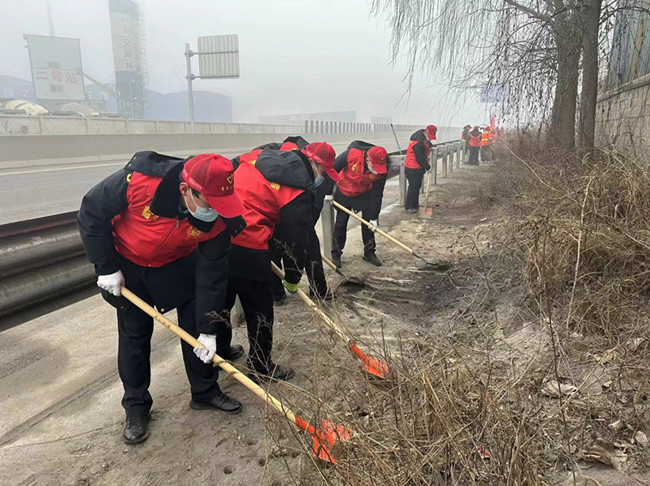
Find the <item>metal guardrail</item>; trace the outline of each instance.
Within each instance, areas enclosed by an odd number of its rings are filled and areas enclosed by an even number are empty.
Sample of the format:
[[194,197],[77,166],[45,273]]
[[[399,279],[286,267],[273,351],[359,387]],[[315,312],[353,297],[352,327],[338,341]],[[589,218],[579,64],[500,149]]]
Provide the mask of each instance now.
[[[430,153],[430,163],[432,172],[434,177],[434,184],[437,184],[438,159],[441,159],[443,170],[442,177],[447,177],[449,173],[453,173],[453,164],[456,164],[456,168],[460,168],[461,161],[466,160],[466,149],[465,144],[461,139],[439,143],[432,146]],[[398,174],[400,191],[399,204],[400,207],[404,207],[407,187],[404,163],[407,150],[402,150],[389,153],[391,168],[387,177],[391,178]],[[334,210],[333,206],[329,204],[324,204],[321,213],[322,235],[322,250],[325,255],[331,255],[334,221]],[[424,183],[422,186],[422,192],[424,192]]]
[[93,266],[86,260],[76,223],[76,211],[62,214],[8,224],[0,226],[0,316],[4,316],[35,304],[73,292],[92,284],[95,278]]
[[[76,221],[77,211],[8,224],[0,226],[0,318],[33,305],[65,295],[93,285],[95,278],[94,267],[86,260]],[[431,164],[434,176],[434,183],[437,183],[438,161],[442,164],[442,178],[447,177],[454,169],[454,163],[458,169],[465,155],[464,145],[460,140],[436,144],[431,151]],[[334,208],[327,203],[323,208],[321,215],[323,234],[323,250],[326,255],[331,254],[331,250],[334,222]],[[404,172],[404,155],[406,151],[389,153],[393,165],[388,177],[398,176],[400,188],[400,206],[404,204],[406,189],[406,178]]]

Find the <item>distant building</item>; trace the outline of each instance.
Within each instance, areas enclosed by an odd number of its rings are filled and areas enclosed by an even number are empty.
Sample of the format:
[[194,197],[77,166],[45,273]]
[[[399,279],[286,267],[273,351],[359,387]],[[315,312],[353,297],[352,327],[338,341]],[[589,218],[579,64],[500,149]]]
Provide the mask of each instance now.
[[[164,94],[153,91],[148,91],[149,107],[148,119],[155,120],[182,121],[189,121],[189,112],[187,95],[186,91]],[[201,91],[194,91],[195,105],[195,121],[200,122],[216,122],[227,123],[232,121],[232,99],[228,96],[217,93]],[[8,76],[0,75],[0,104],[13,99],[22,99],[37,102],[31,81]],[[118,113],[118,101],[98,86],[88,83],[86,87],[86,100],[81,103],[101,112]],[[115,85],[111,83],[106,85],[111,90],[115,90]]]
[[[181,121],[189,121],[189,109],[187,91],[164,94],[154,91],[147,91],[148,107],[148,115],[147,119],[156,120]],[[195,117],[195,122],[232,122],[232,99],[228,96],[216,93],[201,91],[194,91]],[[99,87],[92,85],[87,88],[89,105],[96,108],[98,103],[105,103],[105,111],[117,113],[118,105],[116,100]],[[114,89],[114,84],[108,84],[109,89]]]
[[29,101],[36,102],[36,98],[34,93],[33,82],[9,76],[0,75],[0,100],[20,99],[24,99]]
[[118,112],[127,118],[140,119],[147,119],[147,71],[146,52],[144,42],[144,29],[142,13],[137,0],[109,0],[109,10],[116,84],[116,89],[120,96],[118,103]]
[[[181,121],[189,121],[189,113],[188,96],[186,91],[162,94],[153,91],[149,91],[149,119]],[[232,122],[232,99],[228,96],[212,92],[198,91],[193,91],[194,101],[194,116],[196,122]]]

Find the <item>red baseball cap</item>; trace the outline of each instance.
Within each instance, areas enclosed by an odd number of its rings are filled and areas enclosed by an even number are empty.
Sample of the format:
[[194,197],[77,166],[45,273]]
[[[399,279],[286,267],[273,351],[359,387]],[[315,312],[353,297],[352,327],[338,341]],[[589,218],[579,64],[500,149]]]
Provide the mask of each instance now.
[[324,167],[330,178],[335,181],[340,181],[341,177],[334,168],[334,164],[336,155],[335,151],[330,144],[323,142],[316,142],[308,145],[302,150],[303,154],[317,163]]
[[297,144],[293,142],[289,141],[290,142],[284,142],[280,149],[280,150],[285,151],[298,150],[299,148]]
[[434,125],[427,125],[425,129],[428,137],[432,140],[436,140],[437,127]]
[[183,180],[193,189],[201,193],[213,209],[226,218],[236,217],[243,213],[244,207],[241,201],[234,191],[234,173],[233,166],[230,160],[220,155],[207,153],[194,156],[185,162],[182,173]]
[[369,149],[367,153],[370,160],[377,174],[387,174],[387,153],[386,149],[380,146],[374,146]]

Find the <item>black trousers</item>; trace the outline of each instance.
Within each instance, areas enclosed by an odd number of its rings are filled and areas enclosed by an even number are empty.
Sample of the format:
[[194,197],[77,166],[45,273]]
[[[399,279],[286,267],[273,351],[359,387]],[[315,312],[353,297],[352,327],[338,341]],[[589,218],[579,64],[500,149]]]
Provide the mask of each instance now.
[[[154,326],[153,319],[135,306],[131,304],[125,311],[117,310],[118,330],[118,370],[124,389],[122,404],[125,409],[127,417],[139,416],[149,414],[153,401],[148,389],[151,379],[150,356],[152,335]],[[192,399],[199,402],[207,402],[214,398],[220,390],[217,382],[218,369],[209,364],[205,364],[194,355],[192,346],[181,341],[183,359],[191,390]],[[178,321],[181,328],[196,338],[198,334],[196,330],[195,301],[191,300],[177,308]],[[148,303],[153,302],[141,282],[127,281],[124,285]]]
[[480,147],[478,147],[470,146],[469,149],[470,153],[468,165],[479,165],[479,155]]
[[485,146],[481,147],[481,161],[488,162],[488,161],[492,161],[493,157],[492,156],[492,147],[488,145],[489,146]]
[[[320,244],[315,228],[310,231],[306,255],[305,268],[312,295],[316,296],[320,298],[324,298],[327,292],[327,283],[324,272]],[[282,263],[293,257],[284,252],[281,245],[272,244],[272,260],[278,267],[283,268]],[[280,278],[273,274],[272,290],[274,300],[280,300],[285,294],[285,290]]]
[[408,186],[405,201],[405,209],[419,209],[419,194],[422,186],[425,170],[423,169],[419,169],[405,168],[405,174],[408,182]]
[[[332,251],[332,256],[341,256],[346,242],[348,220],[350,216],[337,208],[334,229]],[[374,233],[365,225],[361,224],[362,237],[364,248],[364,254],[369,253],[374,253],[376,249],[376,245]],[[340,192],[336,192],[334,199],[340,204],[348,209],[352,209],[353,205],[353,201],[351,197],[346,196]],[[370,218],[368,206],[364,208],[354,208],[361,211],[363,220],[364,218],[367,222]]]
[[272,363],[271,356],[273,337],[273,323],[274,319],[273,306],[273,299],[270,281],[261,281],[239,276],[230,275],[228,285],[225,306],[228,311],[224,312],[224,316],[217,325],[217,353],[222,349],[226,349],[231,345],[232,337],[232,329],[230,325],[230,310],[234,304],[238,295],[244,311],[247,326],[249,345],[249,362],[257,371],[266,372],[270,369]]

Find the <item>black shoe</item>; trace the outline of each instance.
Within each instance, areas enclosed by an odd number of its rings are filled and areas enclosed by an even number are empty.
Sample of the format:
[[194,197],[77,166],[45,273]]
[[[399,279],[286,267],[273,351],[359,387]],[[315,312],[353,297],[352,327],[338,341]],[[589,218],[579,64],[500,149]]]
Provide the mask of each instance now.
[[239,345],[234,345],[223,351],[218,349],[216,354],[226,360],[230,361],[234,361],[245,355],[243,346]]
[[127,417],[123,433],[123,439],[126,444],[136,444],[145,441],[149,435],[148,431],[149,415],[140,416]]
[[414,214],[418,212],[418,208],[408,208],[407,210],[406,208],[406,213],[409,214]]
[[251,367],[252,371],[253,372],[248,375],[255,383],[260,384],[260,380],[265,381],[287,381],[291,379],[295,376],[293,370],[286,368],[284,368],[279,365],[272,363],[268,369],[260,370]]
[[281,297],[275,297],[274,295],[274,305],[276,306],[280,306],[284,305],[287,297],[285,292]]
[[364,260],[376,266],[382,266],[382,262],[378,258],[374,252],[370,252],[372,253],[368,253],[364,254],[363,259]]
[[333,264],[334,264],[336,268],[340,269],[342,265],[341,264],[341,256],[339,255],[334,255],[332,254],[331,260]]
[[193,410],[217,410],[232,414],[240,413],[243,404],[220,391],[213,399],[208,402],[198,402],[191,400],[189,404]]

